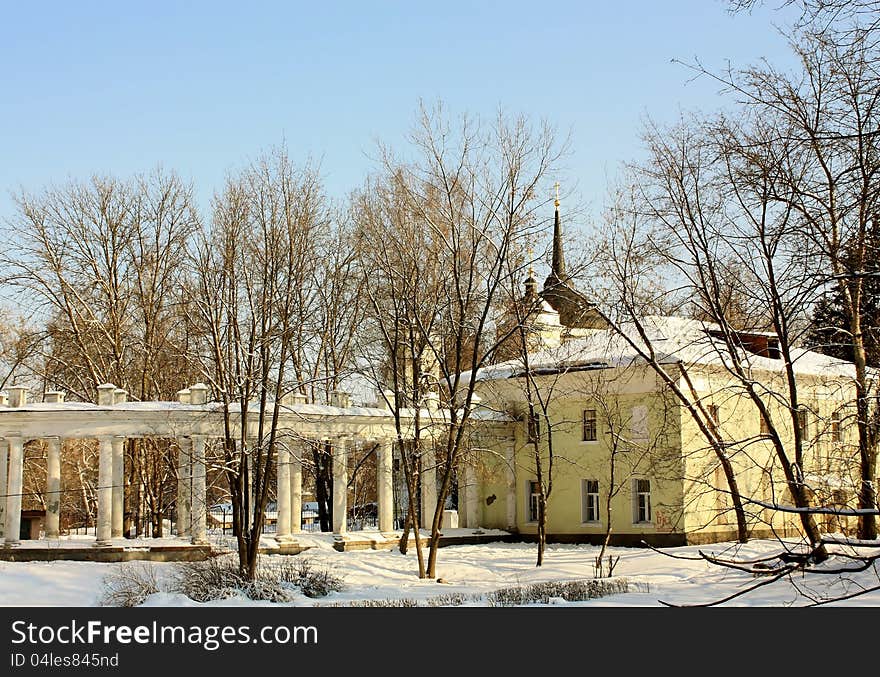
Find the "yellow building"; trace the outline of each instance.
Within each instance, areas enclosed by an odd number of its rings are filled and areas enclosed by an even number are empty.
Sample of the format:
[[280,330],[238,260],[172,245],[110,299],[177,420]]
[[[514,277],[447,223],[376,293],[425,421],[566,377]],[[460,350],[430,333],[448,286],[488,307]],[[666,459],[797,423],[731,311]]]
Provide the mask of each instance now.
[[[548,493],[547,528],[548,540],[598,542],[605,538],[609,524],[613,543],[670,545],[736,539],[730,489],[718,453],[686,404],[699,405],[701,420],[715,432],[734,472],[752,537],[797,533],[799,516],[774,507],[792,505],[780,464],[757,406],[731,371],[718,326],[679,317],[647,317],[641,322],[663,368],[688,396],[683,402],[635,349],[648,347],[634,325],[611,329],[571,286],[565,271],[557,202],[552,271],[538,294],[531,273],[526,283],[525,301],[532,300],[534,338],[524,356],[520,344],[506,355],[521,354],[477,373],[476,392],[489,409],[509,414],[517,421],[513,447],[485,440],[466,472],[466,525],[510,529],[526,536],[537,534],[538,464]],[[796,349],[793,355],[799,404],[794,418],[775,335],[744,331],[736,337],[742,347],[740,357],[767,402],[771,424],[791,458],[796,417],[804,441],[802,462],[796,468],[817,506],[854,507],[858,476],[852,364],[814,352]],[[855,525],[837,516],[819,518],[827,531],[846,531]]]
[[[476,389],[486,406],[511,414],[517,420],[514,449],[493,448],[491,442],[475,457],[479,512],[468,519],[485,527],[512,528],[526,536],[537,532],[537,466],[535,437],[545,480],[553,458],[546,523],[550,541],[602,541],[610,520],[612,542],[623,544],[649,543],[667,545],[736,539],[736,521],[731,509],[730,493],[718,456],[689,411],[657,374],[616,331],[598,330],[528,356],[533,377],[526,379],[522,360],[510,360],[479,372]],[[710,324],[676,317],[649,317],[644,320],[652,344],[662,347],[664,369],[688,392],[685,374],[693,387],[693,402],[700,401],[724,444],[744,500],[751,534],[756,537],[797,532],[797,515],[772,509],[772,505],[791,506],[784,479],[756,405],[723,365],[723,349]],[[852,364],[813,352],[797,350],[795,359],[804,443],[803,478],[818,505],[841,505],[853,500],[857,483],[857,453],[853,415]],[[781,359],[761,354],[745,354],[753,378],[766,391],[771,419],[787,447],[794,438]],[[824,522],[829,530],[837,531],[851,526],[837,518]],[[513,488],[516,498],[501,500]],[[530,421],[529,400],[536,415]]]

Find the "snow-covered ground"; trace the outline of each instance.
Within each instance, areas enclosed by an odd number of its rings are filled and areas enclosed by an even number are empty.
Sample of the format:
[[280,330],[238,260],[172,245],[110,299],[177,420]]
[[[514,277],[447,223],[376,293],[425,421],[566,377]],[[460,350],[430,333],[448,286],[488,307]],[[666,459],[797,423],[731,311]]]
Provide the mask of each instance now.
[[[535,545],[525,543],[448,546],[439,551],[438,575],[444,582],[417,579],[416,555],[412,548],[405,557],[397,551],[367,550],[341,553],[332,549],[332,536],[317,534],[300,537],[315,547],[299,556],[310,558],[319,566],[328,567],[344,580],[345,590],[317,600],[299,596],[291,603],[297,605],[345,604],[359,600],[408,599],[424,603],[432,598],[450,594],[479,595],[504,587],[547,581],[568,581],[592,578],[597,547],[582,545],[549,545],[546,551],[544,567],[535,568]],[[726,557],[757,558],[779,550],[776,541],[758,541],[739,547],[734,544],[672,548],[660,553],[642,548],[611,548],[612,555],[621,557],[614,573],[636,584],[632,592],[574,604],[600,606],[657,606],[664,602],[679,605],[700,604],[719,600],[767,578],[711,564],[699,559],[674,559],[666,554],[695,558],[700,550]],[[0,606],[88,606],[98,604],[104,576],[125,565],[61,561],[21,563],[0,562]],[[880,585],[880,568],[876,563],[866,571],[844,575],[796,575],[759,588],[726,604],[733,606],[801,606],[829,596],[839,596]],[[198,605],[180,594],[159,593],[148,598],[145,604],[155,606]],[[880,606],[880,592],[874,591],[837,604],[855,606]],[[240,598],[210,603],[220,605],[264,604]],[[173,564],[155,564],[159,577],[170,575]],[[466,602],[482,606],[485,601]]]

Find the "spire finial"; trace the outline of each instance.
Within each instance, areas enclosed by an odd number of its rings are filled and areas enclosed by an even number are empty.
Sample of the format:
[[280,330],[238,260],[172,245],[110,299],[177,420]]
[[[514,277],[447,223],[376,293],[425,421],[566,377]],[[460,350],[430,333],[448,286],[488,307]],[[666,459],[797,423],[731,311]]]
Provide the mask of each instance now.
[[559,192],[560,184],[558,181],[555,184],[555,189],[556,195],[554,203],[557,208],[560,206]]
[[527,249],[526,251],[529,264],[528,271],[529,277],[533,277],[534,273],[533,265],[534,259],[534,247],[530,239],[527,244]]

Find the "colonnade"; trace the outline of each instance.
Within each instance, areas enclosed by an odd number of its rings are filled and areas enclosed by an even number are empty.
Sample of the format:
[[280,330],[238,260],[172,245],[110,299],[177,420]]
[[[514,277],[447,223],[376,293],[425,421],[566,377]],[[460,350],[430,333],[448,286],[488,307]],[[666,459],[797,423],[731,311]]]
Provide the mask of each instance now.
[[[207,543],[206,435],[190,435],[177,438],[177,536],[189,538],[194,545]],[[114,539],[123,538],[125,495],[125,438],[121,436],[98,437],[99,454],[97,491],[96,546],[109,546]],[[302,530],[302,457],[293,449],[283,443],[278,449],[276,498],[277,514],[276,538],[281,542],[291,542]],[[3,527],[3,541],[8,547],[19,544],[23,482],[23,437],[8,436],[0,441],[0,493],[6,493],[6,500],[0,511],[0,523]],[[394,440],[378,440],[376,486],[379,533],[388,534],[394,531],[393,474]],[[339,437],[331,440],[333,471],[333,533],[339,536],[347,534],[348,454],[353,438]],[[59,537],[61,497],[61,437],[47,438],[47,467],[45,536],[50,539]],[[468,467],[463,470],[460,487],[461,525],[474,528],[479,526],[480,500],[473,469]],[[421,500],[423,506],[435,506],[437,498],[436,469],[432,459],[425,458],[421,472]],[[514,472],[508,473],[507,510],[509,523],[515,526],[516,506]],[[434,510],[423,510],[421,527],[429,529]]]
[[[59,538],[61,501],[61,451],[65,439],[97,439],[98,455],[96,546],[108,546],[124,535],[126,440],[140,438],[172,438],[177,446],[176,534],[196,544],[206,543],[207,525],[206,447],[209,439],[223,436],[223,418],[215,403],[207,402],[208,387],[200,383],[178,392],[178,402],[127,402],[127,393],[110,383],[98,387],[97,404],[64,402],[63,392],[46,392],[41,403],[28,404],[26,388],[15,386],[0,394],[0,497],[0,542],[14,547],[20,540],[25,442],[42,439],[47,450],[47,476],[45,488],[45,534],[48,539]],[[302,528],[303,469],[302,454],[306,440],[322,440],[330,445],[333,468],[333,533],[342,538],[347,532],[348,456],[356,441],[372,440],[377,444],[376,483],[379,533],[389,535],[394,531],[393,460],[398,427],[389,410],[380,406],[350,408],[347,397],[338,396],[328,405],[307,404],[301,394],[282,399],[285,429],[292,432],[278,444],[276,493],[278,509],[276,536],[280,543],[293,541]],[[481,502],[478,480],[472,468],[465,468],[459,477],[460,525],[475,528],[480,526]],[[420,498],[423,509],[420,527],[430,528],[437,499],[437,470],[433,454],[424,455],[420,469]],[[516,524],[516,492],[512,437],[508,453],[507,511],[510,527]],[[483,421],[501,438],[509,436],[509,419]]]
[[[125,437],[98,437],[98,479],[96,489],[97,506],[96,519],[96,546],[112,545],[112,540],[124,537],[125,471],[124,461]],[[179,486],[178,501],[182,493],[188,505],[197,509],[178,512],[178,535],[190,537],[193,544],[206,544],[207,524],[205,448],[206,436],[194,435],[178,440],[179,463],[187,467],[187,476],[178,480]],[[6,497],[0,517],[4,545],[17,546],[20,540],[23,481],[23,462],[24,438],[16,436],[8,436],[0,441],[0,493]],[[56,539],[60,536],[61,480],[61,449],[63,441],[60,437],[45,438],[47,445],[47,463],[45,535],[49,539]]]
[[[297,452],[282,444],[278,449],[276,498],[278,515],[276,529],[276,538],[281,542],[291,541],[301,531],[302,515],[302,458],[297,456]],[[330,440],[333,469],[333,480],[332,495],[333,533],[341,537],[347,533],[348,453],[355,440],[350,437],[338,437]],[[376,485],[377,495],[378,529],[380,533],[389,534],[394,531],[393,517],[394,513],[393,496],[393,439],[378,440]]]

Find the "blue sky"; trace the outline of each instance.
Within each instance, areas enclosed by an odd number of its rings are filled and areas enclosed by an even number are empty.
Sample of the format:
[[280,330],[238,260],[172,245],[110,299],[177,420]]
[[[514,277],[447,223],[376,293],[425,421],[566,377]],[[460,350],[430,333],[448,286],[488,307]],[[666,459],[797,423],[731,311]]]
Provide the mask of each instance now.
[[711,67],[753,62],[762,57],[784,65],[792,61],[774,25],[786,19],[771,7],[731,18],[721,0],[621,0],[617,2],[286,2],[0,2],[0,221],[13,211],[9,192],[106,172],[124,176],[158,166],[174,169],[194,183],[203,206],[228,172],[267,147],[285,140],[294,158],[319,158],[330,195],[344,197],[371,170],[376,139],[398,145],[413,122],[419,99],[442,100],[451,111],[491,115],[499,108],[546,119],[572,134],[572,154],[559,178],[588,209],[598,207],[621,162],[639,157],[639,127],[647,114],[661,122],[673,120],[682,109],[715,110],[722,104],[715,83],[692,80],[688,71],[670,60],[698,58]]

